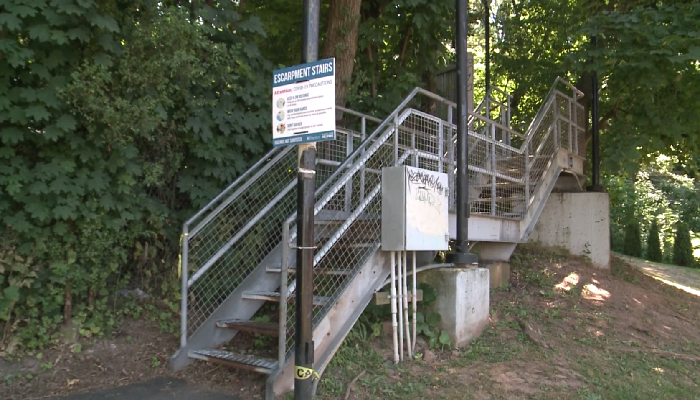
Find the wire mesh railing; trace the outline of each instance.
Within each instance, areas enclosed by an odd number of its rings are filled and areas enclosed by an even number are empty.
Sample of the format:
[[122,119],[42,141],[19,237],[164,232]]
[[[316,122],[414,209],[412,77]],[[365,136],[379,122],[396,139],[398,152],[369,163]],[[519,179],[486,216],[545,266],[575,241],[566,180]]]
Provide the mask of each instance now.
[[[185,223],[183,227],[182,256],[181,344],[185,345],[188,339],[262,261],[269,257],[277,257],[278,262],[283,245],[281,226],[288,216],[296,210],[297,154],[292,147],[273,149],[220,194]],[[318,144],[319,162],[316,182],[319,187],[332,173],[336,165],[343,161],[363,139],[367,129],[374,129],[382,120],[339,107],[343,112],[343,120],[339,122],[335,140]]]

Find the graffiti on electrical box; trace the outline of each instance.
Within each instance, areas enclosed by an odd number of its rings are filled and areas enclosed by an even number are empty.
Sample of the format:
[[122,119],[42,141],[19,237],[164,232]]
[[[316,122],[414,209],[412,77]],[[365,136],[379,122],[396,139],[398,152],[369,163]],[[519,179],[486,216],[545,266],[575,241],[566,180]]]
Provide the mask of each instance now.
[[415,200],[426,203],[440,212],[442,208],[442,199],[445,189],[438,176],[433,175],[420,171],[407,170],[408,189],[410,194],[415,193]]

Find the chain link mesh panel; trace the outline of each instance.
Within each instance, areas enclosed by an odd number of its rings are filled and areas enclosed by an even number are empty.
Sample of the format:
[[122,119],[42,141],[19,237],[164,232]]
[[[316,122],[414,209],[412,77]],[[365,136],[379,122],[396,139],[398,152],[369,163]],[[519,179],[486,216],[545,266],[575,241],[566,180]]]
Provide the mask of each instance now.
[[240,189],[236,191],[199,224],[184,240],[188,241],[187,263],[191,284],[188,291],[187,315],[188,319],[187,332],[190,336],[206,319],[231,293],[279,244],[281,240],[280,228],[283,221],[296,207],[296,153],[291,147],[279,151],[256,173],[243,183]]

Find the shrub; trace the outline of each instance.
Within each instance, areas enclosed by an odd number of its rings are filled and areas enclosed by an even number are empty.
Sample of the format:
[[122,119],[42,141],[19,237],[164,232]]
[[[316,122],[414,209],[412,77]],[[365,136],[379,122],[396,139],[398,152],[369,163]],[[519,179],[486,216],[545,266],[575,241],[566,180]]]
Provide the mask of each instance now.
[[641,236],[639,224],[637,221],[628,223],[625,228],[625,233],[624,246],[623,250],[624,254],[635,257],[641,257],[642,253]]
[[676,227],[676,232],[673,250],[673,263],[680,266],[686,266],[690,267],[695,266],[695,260],[694,260],[689,228],[684,222],[679,222]]
[[657,221],[654,219],[652,222],[647,239],[647,244],[646,255],[647,259],[651,261],[658,262],[662,261],[662,256],[661,245],[659,235],[659,227]]

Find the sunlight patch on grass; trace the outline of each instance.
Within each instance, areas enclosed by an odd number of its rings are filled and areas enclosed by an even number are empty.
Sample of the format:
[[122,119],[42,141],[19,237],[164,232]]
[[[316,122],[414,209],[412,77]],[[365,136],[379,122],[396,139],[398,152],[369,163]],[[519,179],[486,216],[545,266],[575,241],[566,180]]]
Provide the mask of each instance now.
[[610,293],[606,290],[595,285],[591,283],[585,285],[583,290],[582,295],[586,300],[603,301],[609,299]]
[[700,290],[695,289],[666,279],[657,276],[651,275],[651,277],[665,284],[669,285],[693,295],[698,296],[700,297]]
[[565,291],[569,291],[578,284],[579,280],[579,276],[577,273],[573,272],[570,274],[562,280],[562,282],[556,285],[555,288],[560,289]]

